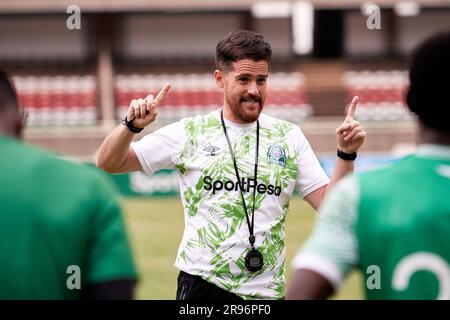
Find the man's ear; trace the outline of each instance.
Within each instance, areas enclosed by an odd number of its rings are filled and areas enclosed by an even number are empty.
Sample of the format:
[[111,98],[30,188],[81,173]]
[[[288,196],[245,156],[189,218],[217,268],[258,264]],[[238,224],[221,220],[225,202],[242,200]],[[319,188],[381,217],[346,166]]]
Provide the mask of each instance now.
[[218,70],[215,70],[214,72],[214,76],[217,84],[219,88],[224,88],[223,74],[222,71]]

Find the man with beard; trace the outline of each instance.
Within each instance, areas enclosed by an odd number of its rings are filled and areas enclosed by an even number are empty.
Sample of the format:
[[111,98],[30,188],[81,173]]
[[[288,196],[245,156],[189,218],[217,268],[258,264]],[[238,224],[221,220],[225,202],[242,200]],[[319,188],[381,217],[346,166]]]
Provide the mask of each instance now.
[[125,120],[104,141],[98,153],[97,165],[109,172],[118,173],[143,170],[147,175],[164,168],[176,168],[179,175],[185,222],[185,229],[175,265],[180,271],[178,279],[177,299],[224,300],[243,299],[282,299],[285,295],[285,242],[284,223],[294,188],[315,208],[319,206],[326,192],[334,183],[353,170],[353,162],[366,134],[354,118],[357,99],[353,101],[343,124],[336,130],[339,149],[335,172],[331,180],[325,174],[305,137],[297,125],[262,114],[272,51],[269,44],[261,35],[248,31],[234,31],[218,43],[216,50],[216,70],[214,74],[217,85],[223,90],[224,99],[222,108],[206,115],[183,119],[158,130],[139,141],[131,143],[135,134],[155,120],[158,105],[169,89],[168,84],[154,100],[152,96],[131,102]]

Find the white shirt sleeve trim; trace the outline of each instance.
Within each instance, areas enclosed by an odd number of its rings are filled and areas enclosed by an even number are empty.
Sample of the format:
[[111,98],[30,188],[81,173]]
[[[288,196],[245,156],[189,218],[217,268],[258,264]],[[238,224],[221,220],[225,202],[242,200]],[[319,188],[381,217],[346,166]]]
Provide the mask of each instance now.
[[343,280],[343,275],[338,265],[332,261],[319,255],[307,253],[298,253],[294,258],[291,264],[292,268],[297,269],[307,269],[315,272],[321,275],[329,281],[336,292]]
[[328,177],[327,179],[323,179],[305,189],[301,195],[304,198],[309,195],[309,194],[326,185],[329,184],[330,180]]

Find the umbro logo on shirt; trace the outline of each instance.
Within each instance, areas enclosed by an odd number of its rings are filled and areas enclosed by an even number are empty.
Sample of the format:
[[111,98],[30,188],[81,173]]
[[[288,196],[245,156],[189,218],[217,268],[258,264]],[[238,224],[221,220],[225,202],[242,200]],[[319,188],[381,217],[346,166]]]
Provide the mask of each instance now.
[[216,152],[221,148],[214,146],[211,145],[203,149],[206,153],[205,155],[208,156],[216,156],[217,154]]

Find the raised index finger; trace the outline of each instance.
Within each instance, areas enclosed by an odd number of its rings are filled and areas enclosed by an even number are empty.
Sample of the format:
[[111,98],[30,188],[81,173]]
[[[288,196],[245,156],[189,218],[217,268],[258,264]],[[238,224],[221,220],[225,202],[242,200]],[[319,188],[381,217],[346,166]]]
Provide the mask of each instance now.
[[357,105],[359,101],[359,97],[358,96],[354,96],[348,110],[348,112],[345,120],[353,120],[353,119],[355,115]]
[[159,92],[157,96],[154,100],[154,103],[157,103],[159,105],[160,103],[163,99],[169,90],[170,90],[171,86],[170,84],[166,84],[163,89]]

